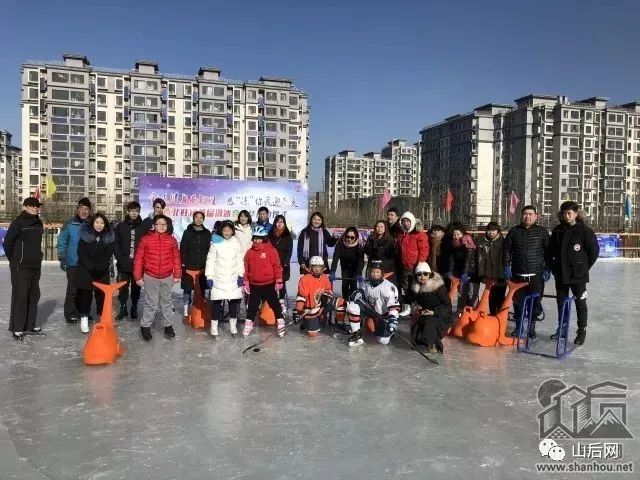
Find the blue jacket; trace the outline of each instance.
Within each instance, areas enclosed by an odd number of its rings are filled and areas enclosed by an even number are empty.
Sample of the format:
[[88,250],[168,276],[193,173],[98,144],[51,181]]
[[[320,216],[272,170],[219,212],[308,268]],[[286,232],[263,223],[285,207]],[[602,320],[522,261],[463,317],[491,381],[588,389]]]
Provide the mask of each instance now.
[[78,265],[78,245],[80,238],[80,230],[84,222],[76,216],[74,216],[65,223],[58,237],[57,245],[58,255],[58,259],[61,261],[65,260],[67,267],[74,267]]
[[272,228],[272,224],[267,221],[268,222],[264,222],[256,221],[255,224],[259,226],[261,226],[267,230],[267,233],[269,233]]

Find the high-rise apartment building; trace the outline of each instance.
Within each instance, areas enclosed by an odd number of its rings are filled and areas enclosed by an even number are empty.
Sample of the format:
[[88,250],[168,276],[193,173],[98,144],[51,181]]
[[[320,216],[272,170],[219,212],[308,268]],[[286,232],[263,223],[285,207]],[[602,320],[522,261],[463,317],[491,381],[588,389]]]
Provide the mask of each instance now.
[[420,164],[417,145],[408,145],[405,140],[393,139],[383,148],[381,153],[371,152],[360,155],[351,150],[342,151],[325,159],[325,188],[327,207],[332,211],[336,211],[341,200],[381,196],[387,188],[392,196],[417,196],[419,192],[420,170]]
[[468,114],[451,117],[438,124],[429,126],[421,131],[422,193],[432,204],[435,215],[441,214],[441,198],[449,187],[457,198],[455,216],[473,224],[482,224],[493,218],[512,223],[515,219],[507,212],[511,192],[515,192],[522,202],[518,205],[532,204],[538,207],[545,221],[553,224],[559,203],[568,199],[576,200],[592,222],[602,222],[608,218],[622,219],[624,202],[628,196],[635,207],[640,204],[640,104],[635,102],[616,106],[607,106],[607,98],[596,97],[572,103],[564,96],[530,95],[515,100],[515,105],[488,104]]
[[63,55],[63,62],[27,62],[22,65],[22,117],[24,162],[23,167],[23,195],[27,195],[39,185],[44,189],[46,175],[51,174],[57,187],[56,202],[72,203],[84,195],[91,196],[98,209],[120,211],[123,204],[137,197],[138,179],[141,175],[272,181],[308,181],[309,112],[306,94],[295,87],[292,80],[262,76],[258,81],[233,81],[222,77],[219,68],[202,67],[195,76],[163,74],[155,61],[137,61],[132,71],[93,67],[85,56]]
[[12,144],[12,134],[5,130],[0,130],[0,212],[4,212],[15,209],[19,209],[21,205],[22,172],[22,158],[21,149]]

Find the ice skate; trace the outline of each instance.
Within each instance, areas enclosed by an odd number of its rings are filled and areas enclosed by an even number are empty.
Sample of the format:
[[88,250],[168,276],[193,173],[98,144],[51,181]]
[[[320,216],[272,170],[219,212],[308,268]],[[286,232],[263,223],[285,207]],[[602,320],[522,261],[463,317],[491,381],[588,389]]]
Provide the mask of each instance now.
[[253,321],[246,319],[245,322],[242,334],[245,337],[249,336],[252,333],[253,329]]
[[277,320],[277,326],[278,336],[281,338],[285,336],[286,332],[284,319],[280,319],[282,318],[278,319]]
[[355,346],[362,345],[364,342],[362,335],[360,330],[359,330],[355,332],[350,336],[348,341],[349,347],[353,347]]
[[82,316],[80,320],[80,328],[82,333],[89,333],[89,327],[88,320],[89,320],[87,316]]
[[235,337],[237,334],[237,319],[235,318],[230,318],[229,320],[230,328],[230,332],[233,337]]
[[211,323],[210,332],[211,336],[216,337],[217,337],[219,333],[218,330],[218,321],[216,320],[212,320]]
[[13,332],[12,336],[14,339],[19,341],[23,343],[26,341],[25,334],[24,336],[23,332]]
[[41,327],[34,327],[32,330],[24,332],[25,335],[40,336],[46,336],[46,332],[42,331]]

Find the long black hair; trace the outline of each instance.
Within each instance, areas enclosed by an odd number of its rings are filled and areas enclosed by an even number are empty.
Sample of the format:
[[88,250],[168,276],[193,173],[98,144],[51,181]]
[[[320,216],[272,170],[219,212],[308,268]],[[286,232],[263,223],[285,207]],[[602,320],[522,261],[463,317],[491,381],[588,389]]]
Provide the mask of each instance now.
[[314,216],[318,216],[321,220],[321,224],[319,228],[324,229],[325,228],[325,224],[324,217],[321,212],[317,211],[311,214],[309,218],[308,227],[311,228],[312,226],[312,220]]
[[350,232],[354,234],[355,234],[356,240],[356,241],[359,245],[360,241],[360,235],[356,227],[352,226],[348,226],[345,230],[341,238],[343,242],[346,238],[347,234]]
[[236,225],[240,225],[240,216],[245,215],[248,219],[248,223],[247,223],[250,227],[252,224],[252,219],[250,213],[246,210],[241,210],[238,215],[237,219],[235,223]]
[[91,230],[94,230],[94,223],[97,218],[101,218],[103,221],[105,226],[101,234],[105,234],[111,232],[112,228],[110,223],[106,216],[102,213],[98,212],[91,216],[90,219],[89,223]]
[[290,236],[291,234],[290,230],[289,230],[287,225],[285,216],[281,214],[277,214],[274,218],[272,225],[272,227],[269,232],[269,237],[271,238],[275,238],[276,236],[275,232],[276,230],[276,223],[281,219],[284,223],[284,230],[282,235],[283,237]]

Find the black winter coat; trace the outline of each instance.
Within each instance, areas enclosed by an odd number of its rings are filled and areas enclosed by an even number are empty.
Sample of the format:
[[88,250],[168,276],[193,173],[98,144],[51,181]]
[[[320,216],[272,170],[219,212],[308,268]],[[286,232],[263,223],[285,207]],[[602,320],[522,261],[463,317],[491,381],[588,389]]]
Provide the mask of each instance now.
[[142,237],[148,230],[139,216],[135,221],[127,217],[123,221],[117,224],[114,231],[115,238],[114,243],[114,252],[117,263],[117,268],[119,272],[133,273],[133,261],[135,252]]
[[398,220],[392,225],[390,225],[388,221],[387,224],[387,228],[390,233],[393,237],[395,240],[399,234],[403,232],[402,226],[401,225],[400,218],[398,218]]
[[477,250],[476,271],[480,279],[485,279],[504,280],[503,249],[504,238],[500,232],[497,237],[490,241],[484,234],[478,242]]
[[469,248],[462,244],[457,247],[453,247],[453,239],[448,235],[443,238],[441,255],[444,255],[445,259],[442,263],[446,266],[448,272],[452,272],[456,277],[460,277],[465,273],[470,276],[475,273],[475,258],[476,254],[475,249]]
[[278,252],[283,272],[283,279],[286,283],[290,278],[290,263],[292,255],[293,245],[293,237],[289,232],[279,236],[275,235],[273,227],[269,236],[270,243],[275,247]]
[[372,260],[381,261],[385,272],[394,272],[395,268],[396,256],[395,242],[393,237],[382,237],[376,238],[375,234],[371,234],[368,239],[364,247],[364,252],[367,256],[367,259],[370,265]]
[[405,299],[407,304],[416,304],[422,310],[432,310],[434,315],[419,315],[411,327],[411,336],[414,343],[429,346],[435,346],[440,351],[444,350],[441,339],[446,335],[454,320],[454,316],[450,299],[442,277],[437,273],[425,284],[421,285],[417,282],[413,282]]
[[43,224],[38,215],[32,215],[23,210],[18,216],[10,225],[3,241],[3,246],[6,256],[10,263],[11,267],[20,267],[36,269],[41,268],[43,256],[41,248],[42,237],[44,231]]
[[[321,256],[325,263],[325,267],[328,268],[328,254],[327,247],[331,247],[335,246],[337,241],[326,228],[322,227],[323,243],[323,247],[321,252],[318,243],[318,236],[309,225],[300,232],[297,245],[297,258],[300,266],[307,265],[311,257],[316,256]],[[309,244],[308,254],[305,256],[304,247],[306,240]]]
[[188,270],[200,270],[205,268],[207,257],[211,243],[212,236],[210,231],[205,227],[200,230],[196,230],[194,224],[190,224],[183,233],[180,244],[180,249],[181,263]]
[[541,274],[549,265],[549,246],[550,238],[547,229],[537,224],[527,228],[520,224],[510,229],[503,243],[503,267],[511,266],[513,274]]
[[74,281],[79,289],[88,290],[93,289],[92,281],[97,281],[104,283],[109,283],[109,269],[114,252],[115,238],[113,232],[109,231],[99,236],[97,234],[89,224],[83,224],[80,233],[80,239],[78,245],[78,263],[76,275]]
[[331,273],[335,273],[340,262],[343,277],[347,271],[347,275],[352,275],[355,277],[347,277],[350,278],[361,276],[364,264],[364,251],[361,245],[358,244],[352,247],[347,247],[341,239],[337,244],[334,252],[330,269]]
[[564,284],[573,284],[589,282],[589,271],[596,261],[599,254],[599,246],[596,236],[592,230],[580,220],[572,226],[561,224],[555,227],[552,232],[550,246],[550,258],[552,271],[557,282]]

